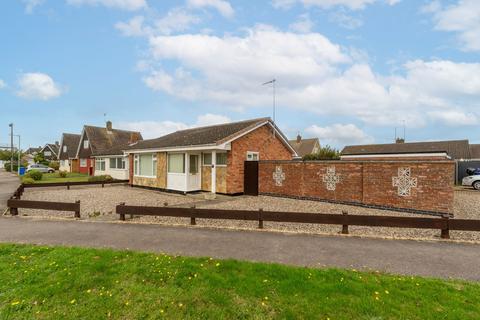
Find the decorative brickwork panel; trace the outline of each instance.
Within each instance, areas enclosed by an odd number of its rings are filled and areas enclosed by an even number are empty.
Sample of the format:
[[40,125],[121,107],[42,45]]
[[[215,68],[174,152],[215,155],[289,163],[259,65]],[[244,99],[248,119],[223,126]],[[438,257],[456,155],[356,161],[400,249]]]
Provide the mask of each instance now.
[[[336,161],[303,162],[298,161],[259,161],[259,192],[265,194],[272,194],[281,196],[307,198],[392,208],[422,211],[453,213],[453,190],[454,162],[450,161]],[[272,178],[280,165],[285,177],[281,186]]]

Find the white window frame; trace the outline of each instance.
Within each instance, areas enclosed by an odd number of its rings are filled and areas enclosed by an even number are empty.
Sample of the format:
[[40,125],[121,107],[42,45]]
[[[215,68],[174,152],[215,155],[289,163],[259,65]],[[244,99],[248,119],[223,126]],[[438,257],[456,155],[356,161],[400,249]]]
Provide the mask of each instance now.
[[79,161],[79,166],[83,168],[87,167],[87,159],[83,158],[82,157]]
[[153,175],[152,176],[144,175],[140,175],[140,158],[138,154],[135,154],[134,157],[134,176],[138,177],[149,178],[157,178],[157,155],[158,154],[155,153],[151,154],[152,158],[152,171]]
[[89,140],[84,140],[83,145],[84,149],[88,149],[89,145]]
[[52,152],[50,151],[44,151],[44,156],[51,156],[52,154]]
[[[211,167],[212,163],[212,153],[210,152],[206,152],[208,153],[202,153],[202,166],[206,166]],[[210,155],[210,162],[209,164],[205,163],[205,155]]]
[[65,145],[63,145],[63,152],[66,153],[67,151],[67,146]]
[[[104,158],[97,158],[95,161],[95,169],[96,171],[100,171],[105,172],[106,170],[106,159]],[[103,168],[102,170],[102,166],[103,164]],[[99,167],[101,168],[98,168]]]
[[[126,161],[124,157],[112,157],[107,159],[109,159],[109,161],[108,165],[109,169],[114,170],[125,170],[126,168]],[[111,165],[113,159],[114,161],[115,166],[113,168]],[[121,161],[121,167],[118,166],[119,161]]]
[[[228,157],[227,152],[216,152],[215,166],[216,165],[218,167],[226,167],[228,162]],[[218,159],[218,155],[220,155],[221,154],[225,154],[226,162],[225,164],[219,164]]]
[[[168,153],[167,156],[167,174],[174,175],[186,175],[187,173],[187,167],[186,163],[187,155],[184,153]],[[170,172],[170,171],[169,159],[170,155],[179,154],[183,156],[183,173],[177,172]]]
[[[246,158],[247,161],[257,161],[261,160],[259,158],[259,152],[247,151]],[[254,159],[254,157],[255,155],[257,159]]]

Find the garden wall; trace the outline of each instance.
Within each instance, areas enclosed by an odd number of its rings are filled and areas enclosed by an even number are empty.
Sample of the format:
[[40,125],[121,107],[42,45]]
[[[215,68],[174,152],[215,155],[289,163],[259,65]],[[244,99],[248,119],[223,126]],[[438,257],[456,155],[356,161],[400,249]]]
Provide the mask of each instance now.
[[318,161],[314,162],[290,161],[259,161],[259,193],[263,194],[308,199],[315,199],[335,202],[404,210],[412,212],[427,213],[453,213],[454,192],[452,183],[455,169],[454,161]]

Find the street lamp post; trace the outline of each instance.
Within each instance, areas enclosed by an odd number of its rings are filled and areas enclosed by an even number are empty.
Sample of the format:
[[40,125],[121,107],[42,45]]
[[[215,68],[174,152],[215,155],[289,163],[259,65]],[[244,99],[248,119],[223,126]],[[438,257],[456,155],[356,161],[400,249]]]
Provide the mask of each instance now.
[[21,153],[21,144],[20,146],[21,140],[21,136],[19,135],[13,135],[17,137],[18,137],[18,150],[17,148],[18,156],[17,169],[17,173],[20,174],[20,169]]
[[11,138],[11,151],[10,172],[14,173],[13,172],[13,148],[14,150],[13,141],[14,137],[13,136],[13,123],[10,123],[9,126],[11,130],[10,136]]

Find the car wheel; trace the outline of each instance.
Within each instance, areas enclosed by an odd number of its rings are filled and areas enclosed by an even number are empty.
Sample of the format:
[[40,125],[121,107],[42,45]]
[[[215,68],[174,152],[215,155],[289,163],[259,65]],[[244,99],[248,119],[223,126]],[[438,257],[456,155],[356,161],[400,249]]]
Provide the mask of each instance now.
[[[53,170],[49,170],[48,173],[54,173],[54,171]],[[480,185],[479,186],[480,188]]]
[[472,187],[476,190],[480,190],[480,181],[475,181],[472,186],[474,186]]

